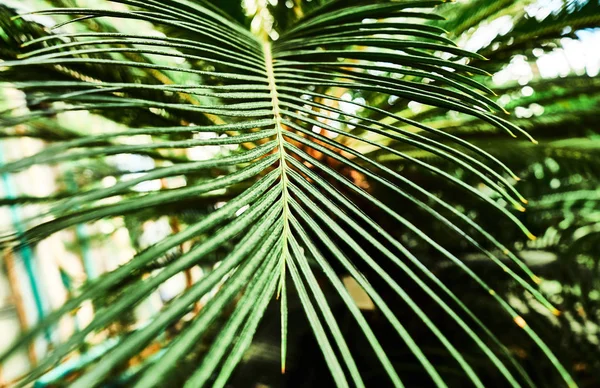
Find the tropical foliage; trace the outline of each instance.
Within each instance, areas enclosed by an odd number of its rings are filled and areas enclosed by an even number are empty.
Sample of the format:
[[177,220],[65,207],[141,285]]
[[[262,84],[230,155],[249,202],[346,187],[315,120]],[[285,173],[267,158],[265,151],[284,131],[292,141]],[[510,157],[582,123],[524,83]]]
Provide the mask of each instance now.
[[[0,4],[0,79],[7,97],[2,115],[2,137],[43,139],[43,150],[1,165],[0,174],[14,174],[43,165],[58,166],[57,191],[46,197],[6,196],[1,204],[29,206],[35,213],[1,240],[4,247],[18,253],[63,230],[104,220],[123,219],[138,252],[122,265],[97,277],[92,276],[59,308],[47,314],[0,357],[0,364],[91,300],[95,311],[93,320],[54,345],[48,353],[17,385],[30,384],[76,353],[87,354],[91,338],[117,331],[111,350],[62,377],[73,388],[119,383],[134,386],[247,386],[249,368],[233,373],[256,341],[276,341],[282,371],[293,379],[313,369],[324,386],[561,386],[594,385],[590,375],[598,365],[597,338],[573,327],[598,327],[598,211],[597,149],[598,79],[581,72],[566,73],[564,78],[535,76],[496,87],[490,83],[518,60],[526,64],[557,49],[576,32],[600,25],[599,3],[570,1],[539,20],[529,15],[535,1],[471,1],[450,5],[441,0],[371,1],[247,2],[246,17],[239,1],[213,2],[201,0],[51,0],[46,8],[38,1]],[[169,279],[198,267],[205,273],[142,325],[132,324],[131,310],[157,292]],[[172,233],[146,248],[139,244],[140,224],[163,217],[169,218]],[[477,34],[508,14],[513,24],[478,47],[468,47]],[[130,166],[123,168],[113,158],[129,154]],[[576,355],[563,354],[569,345],[588,350]],[[358,297],[367,298],[373,307],[358,306]],[[320,352],[306,350],[304,339]]]

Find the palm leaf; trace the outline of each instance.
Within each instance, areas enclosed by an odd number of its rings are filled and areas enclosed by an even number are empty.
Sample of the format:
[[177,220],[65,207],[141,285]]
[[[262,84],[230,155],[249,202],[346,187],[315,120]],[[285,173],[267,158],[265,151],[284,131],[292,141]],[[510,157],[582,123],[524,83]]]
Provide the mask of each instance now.
[[[456,59],[481,57],[458,48],[422,21],[440,19],[432,8],[444,1],[352,2],[333,1],[307,14],[273,42],[255,36],[229,16],[205,1],[113,0],[122,8],[55,8],[38,11],[34,14],[69,18],[49,32],[28,37],[21,52],[1,63],[6,87],[20,90],[28,96],[24,103],[2,112],[4,126],[35,122],[68,112],[87,111],[115,119],[115,111],[140,112],[140,123],[119,132],[80,133],[33,156],[0,166],[0,174],[14,173],[34,165],[73,162],[117,154],[158,152],[157,159],[173,155],[167,152],[201,146],[238,145],[236,152],[200,161],[173,158],[131,180],[122,180],[107,189],[92,185],[79,192],[49,199],[51,207],[29,223],[26,232],[4,236],[3,243],[17,249],[71,226],[205,196],[221,188],[239,193],[223,206],[134,256],[128,263],[87,283],[77,294],[24,335],[2,356],[1,361],[87,300],[97,300],[116,288],[121,290],[120,299],[98,310],[92,322],[58,346],[18,384],[30,383],[78,348],[88,335],[101,330],[153,293],[167,279],[207,260],[210,255],[232,242],[234,247],[220,258],[220,265],[164,308],[150,323],[122,338],[112,352],[91,365],[71,386],[96,386],[111,379],[111,373],[145,348],[168,326],[183,319],[201,297],[218,290],[196,317],[142,371],[135,386],[164,385],[200,342],[208,346],[196,369],[190,373],[187,386],[224,385],[248,347],[269,303],[281,293],[282,343],[287,343],[287,293],[293,285],[337,386],[366,386],[363,372],[355,360],[316,277],[322,272],[348,307],[393,386],[404,385],[381,342],[341,284],[340,273],[349,273],[371,298],[436,387],[446,387],[444,376],[405,326],[397,312],[360,268],[382,281],[416,314],[474,386],[485,386],[476,369],[394,278],[385,273],[385,265],[399,266],[472,339],[513,388],[532,381],[517,361],[478,317],[414,254],[385,229],[385,224],[362,211],[359,203],[366,203],[384,213],[389,223],[402,226],[459,268],[503,311],[505,323],[519,326],[541,350],[570,387],[576,384],[556,357],[510,305],[458,257],[401,214],[349,179],[349,169],[401,196],[496,263],[550,311],[557,312],[535,288],[537,277],[493,236],[441,198],[344,143],[347,138],[392,152],[492,205],[533,239],[532,235],[508,210],[437,166],[371,140],[373,134],[438,155],[449,163],[469,170],[507,202],[522,210],[524,200],[505,175],[516,176],[493,156],[455,136],[446,136],[446,144],[363,115],[341,111],[339,90],[365,91],[380,96],[395,96],[468,115],[514,135],[527,133],[495,113],[500,107],[477,91],[488,90],[468,77],[486,72],[460,61],[441,59],[439,52]],[[95,19],[128,22],[149,22],[168,34],[164,36],[73,29]],[[138,183],[178,176],[189,178],[198,173],[201,179],[190,179],[186,187],[139,193],[130,191]],[[193,247],[156,271],[141,277],[150,265],[184,242],[194,242]],[[394,74],[430,75],[440,84],[399,80]],[[211,331],[231,304],[235,309],[215,335]],[[143,144],[129,144],[121,139],[144,134],[152,140]],[[363,104],[362,109],[402,121],[400,116]],[[194,139],[189,136],[206,131],[223,136],[210,139]],[[443,135],[443,131],[409,120],[407,124]],[[383,62],[389,71],[381,76],[370,72]],[[140,276],[133,284],[121,284],[134,273]],[[478,240],[492,242],[495,251],[488,251]],[[479,155],[474,158],[460,147],[467,145]],[[11,19],[11,23],[25,23],[25,14]],[[464,223],[477,232],[472,236],[461,228]],[[369,249],[355,241],[358,235],[368,243]],[[158,117],[165,125],[147,125]],[[507,265],[497,256],[507,256],[513,264]],[[106,199],[121,196],[119,202],[107,203]],[[366,17],[378,22],[361,25]]]

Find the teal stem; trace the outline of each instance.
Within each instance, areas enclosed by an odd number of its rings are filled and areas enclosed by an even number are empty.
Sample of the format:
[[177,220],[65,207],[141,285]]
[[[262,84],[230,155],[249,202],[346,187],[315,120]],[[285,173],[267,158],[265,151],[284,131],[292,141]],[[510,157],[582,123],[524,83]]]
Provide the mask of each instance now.
[[[44,317],[45,313],[39,285],[36,275],[36,269],[34,265],[34,253],[30,246],[22,239],[22,246],[19,251],[24,264],[26,273],[31,289],[37,315],[37,321],[41,321]],[[6,173],[2,175],[2,184],[6,199],[16,199],[16,191],[10,175]],[[17,205],[10,205],[11,220],[14,228],[19,236],[23,236],[24,232],[19,213],[19,209]],[[51,333],[49,327],[45,331],[45,338],[50,344],[51,340]],[[4,143],[0,147],[0,165],[4,164],[3,155],[3,151]]]
[[34,388],[40,388],[54,386],[64,382],[64,379],[74,372],[82,369],[91,364],[112,350],[120,341],[116,339],[107,339],[102,343],[90,349],[79,357],[71,359],[57,366],[39,379],[34,384]]

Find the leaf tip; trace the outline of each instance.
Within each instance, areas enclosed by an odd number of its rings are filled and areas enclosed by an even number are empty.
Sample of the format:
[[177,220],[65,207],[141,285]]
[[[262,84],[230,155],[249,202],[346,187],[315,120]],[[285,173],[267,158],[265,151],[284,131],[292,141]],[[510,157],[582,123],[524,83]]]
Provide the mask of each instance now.
[[520,316],[516,315],[513,319],[516,324],[521,328],[523,329],[528,326],[527,325],[526,321]]

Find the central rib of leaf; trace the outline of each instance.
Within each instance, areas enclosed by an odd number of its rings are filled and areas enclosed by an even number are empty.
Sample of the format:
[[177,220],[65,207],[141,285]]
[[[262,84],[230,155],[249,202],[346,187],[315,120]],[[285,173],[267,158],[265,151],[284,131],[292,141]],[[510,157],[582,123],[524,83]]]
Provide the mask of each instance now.
[[279,155],[280,182],[282,191],[281,196],[282,205],[283,229],[282,249],[283,261],[282,259],[280,282],[278,289],[278,298],[285,278],[286,260],[289,254],[288,247],[288,236],[290,232],[288,214],[289,216],[289,203],[288,199],[289,195],[288,188],[286,153],[284,143],[282,120],[279,105],[279,100],[274,73],[272,51],[270,42],[265,42],[263,48],[265,59],[265,63],[275,123],[277,146],[277,151]]

